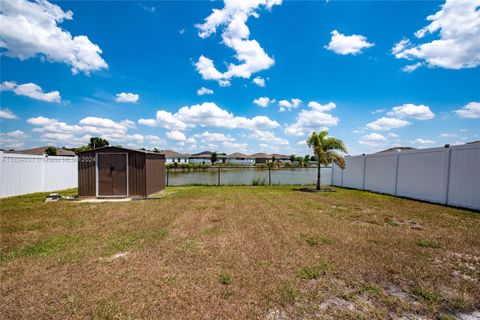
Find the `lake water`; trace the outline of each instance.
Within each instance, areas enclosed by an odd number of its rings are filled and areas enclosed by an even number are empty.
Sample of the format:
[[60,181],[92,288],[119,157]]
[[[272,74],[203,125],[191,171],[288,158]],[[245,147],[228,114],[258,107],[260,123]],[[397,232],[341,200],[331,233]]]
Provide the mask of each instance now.
[[[264,168],[260,169],[255,167],[249,168],[230,168],[222,167],[220,170],[220,185],[251,185],[255,184],[264,185],[268,185],[270,180],[272,185],[309,185],[316,184],[317,174],[317,168],[291,168],[271,169],[269,178],[269,170]],[[196,171],[190,171],[178,169],[168,169],[168,186],[199,185],[217,185],[219,182],[219,167],[215,167]],[[321,168],[321,181],[322,185],[330,185],[332,180],[332,171],[331,167]]]

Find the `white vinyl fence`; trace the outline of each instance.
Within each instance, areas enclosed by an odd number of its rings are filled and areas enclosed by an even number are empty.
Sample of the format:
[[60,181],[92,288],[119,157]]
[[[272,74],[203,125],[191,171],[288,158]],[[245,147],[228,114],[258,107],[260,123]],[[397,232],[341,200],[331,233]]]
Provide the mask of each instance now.
[[78,166],[77,157],[51,156],[43,156],[19,154],[13,154],[0,152],[0,197],[4,197],[39,192],[46,192],[71,188],[76,188],[78,181]]
[[346,157],[346,169],[342,170],[337,166],[333,165],[332,181],[333,185],[382,193],[462,207],[480,210],[480,143],[475,143],[449,147],[412,150],[397,152],[381,153],[349,157]]

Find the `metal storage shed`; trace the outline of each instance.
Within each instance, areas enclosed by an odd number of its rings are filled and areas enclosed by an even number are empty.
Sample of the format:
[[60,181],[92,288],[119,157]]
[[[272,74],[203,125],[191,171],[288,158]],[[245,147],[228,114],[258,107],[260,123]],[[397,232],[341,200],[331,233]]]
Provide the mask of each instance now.
[[146,151],[117,147],[112,147],[108,146],[85,151],[79,153],[78,174],[78,192],[80,197],[117,197],[140,196],[147,196],[165,189],[165,156],[161,154]]

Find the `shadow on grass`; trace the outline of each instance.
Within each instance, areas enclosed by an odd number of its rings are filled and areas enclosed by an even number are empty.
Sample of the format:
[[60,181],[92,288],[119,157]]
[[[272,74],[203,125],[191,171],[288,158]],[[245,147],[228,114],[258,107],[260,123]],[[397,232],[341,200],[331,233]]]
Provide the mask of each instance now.
[[318,190],[314,187],[304,187],[302,188],[293,188],[294,191],[305,192],[318,193],[335,192],[337,191],[335,189],[323,187],[319,190]]

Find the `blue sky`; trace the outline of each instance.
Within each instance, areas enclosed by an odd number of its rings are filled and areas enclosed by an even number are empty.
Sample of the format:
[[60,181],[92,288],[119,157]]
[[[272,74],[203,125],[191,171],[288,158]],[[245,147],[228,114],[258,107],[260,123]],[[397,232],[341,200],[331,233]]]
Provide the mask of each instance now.
[[[431,147],[480,139],[480,26],[479,1],[473,0],[440,2],[432,1],[286,1],[274,0],[167,2],[104,1],[90,2],[71,1],[53,2],[1,1],[0,29],[1,65],[1,147],[18,149],[49,144],[60,146],[79,146],[85,144],[90,136],[104,136],[113,144],[194,152],[208,149],[227,152],[271,152],[305,154],[309,152],[303,143],[311,131],[328,128],[330,134],[345,141],[351,154],[376,151],[395,146]],[[201,88],[209,94],[198,95]]]

